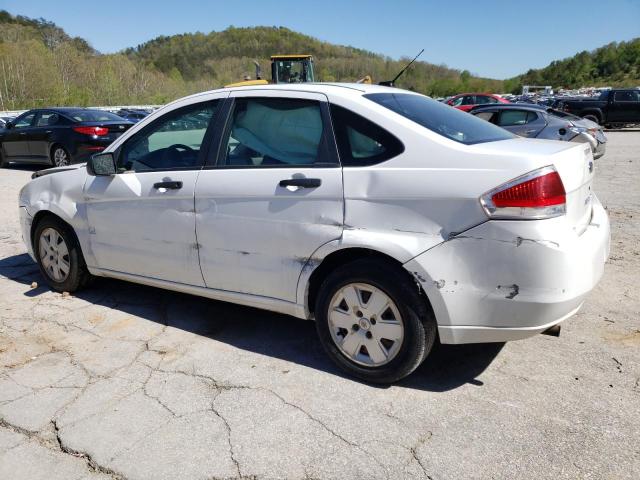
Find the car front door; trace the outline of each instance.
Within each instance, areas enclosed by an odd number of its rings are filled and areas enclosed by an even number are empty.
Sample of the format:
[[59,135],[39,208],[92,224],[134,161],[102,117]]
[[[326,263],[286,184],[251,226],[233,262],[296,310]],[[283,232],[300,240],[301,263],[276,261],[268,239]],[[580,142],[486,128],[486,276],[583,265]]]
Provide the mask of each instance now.
[[216,158],[210,160],[216,164],[202,170],[196,188],[196,229],[200,252],[200,264],[207,287],[295,302],[297,282],[303,269],[312,259],[313,253],[324,244],[341,237],[343,226],[343,182],[329,118],[327,99],[323,94],[261,90],[235,92],[230,95],[230,113]]
[[31,156],[29,148],[30,135],[35,117],[37,112],[33,111],[24,114],[18,117],[12,122],[13,126],[3,132],[2,146],[4,157],[9,160],[31,161]]
[[118,173],[109,177],[90,177],[85,185],[85,192],[90,243],[98,267],[102,269],[197,286],[204,286],[198,258],[198,248],[195,233],[194,192],[197,178],[203,164],[210,136],[213,132],[222,99],[200,101],[167,112],[127,139],[116,151]]
[[628,91],[617,91],[613,93],[613,101],[609,103],[609,109],[607,117],[607,122],[624,122],[635,123],[640,122],[640,91],[626,90]]

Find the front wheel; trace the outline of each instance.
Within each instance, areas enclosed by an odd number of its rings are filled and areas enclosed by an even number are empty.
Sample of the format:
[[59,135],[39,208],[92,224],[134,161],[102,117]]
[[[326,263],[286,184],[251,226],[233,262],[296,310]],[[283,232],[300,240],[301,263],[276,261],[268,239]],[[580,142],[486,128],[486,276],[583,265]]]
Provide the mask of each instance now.
[[366,381],[376,383],[392,383],[412,373],[424,360],[433,346],[436,336],[436,323],[430,310],[418,292],[418,287],[402,269],[382,261],[365,259],[352,262],[339,268],[329,275],[320,288],[315,309],[317,331],[326,352],[339,367],[351,375]]
[[41,272],[52,289],[59,292],[73,292],[85,286],[92,277],[87,269],[77,240],[71,228],[63,222],[53,217],[45,217],[37,224],[34,234],[34,250]]

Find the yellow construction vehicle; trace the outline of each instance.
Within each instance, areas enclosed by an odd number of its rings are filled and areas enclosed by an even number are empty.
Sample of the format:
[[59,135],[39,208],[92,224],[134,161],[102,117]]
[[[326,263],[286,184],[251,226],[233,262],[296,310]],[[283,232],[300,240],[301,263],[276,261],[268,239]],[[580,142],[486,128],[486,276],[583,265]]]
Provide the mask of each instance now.
[[247,78],[243,81],[227,85],[225,87],[249,86],[254,85],[263,85],[271,83],[276,84],[287,83],[302,83],[315,81],[312,55],[299,55],[273,55],[270,57],[271,63],[271,82],[262,79],[260,66],[258,62],[254,61],[256,68],[256,79]]

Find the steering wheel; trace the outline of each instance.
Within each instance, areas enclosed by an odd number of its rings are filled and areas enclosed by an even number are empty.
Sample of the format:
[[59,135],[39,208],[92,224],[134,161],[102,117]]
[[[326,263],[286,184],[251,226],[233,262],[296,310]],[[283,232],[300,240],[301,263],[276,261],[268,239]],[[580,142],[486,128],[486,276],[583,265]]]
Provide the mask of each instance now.
[[183,144],[174,144],[170,146],[165,148],[162,157],[162,163],[165,164],[169,162],[174,164],[177,163],[174,158],[179,157],[183,165],[187,166],[187,162],[182,155],[181,149],[182,150],[191,154],[196,155],[195,149]]

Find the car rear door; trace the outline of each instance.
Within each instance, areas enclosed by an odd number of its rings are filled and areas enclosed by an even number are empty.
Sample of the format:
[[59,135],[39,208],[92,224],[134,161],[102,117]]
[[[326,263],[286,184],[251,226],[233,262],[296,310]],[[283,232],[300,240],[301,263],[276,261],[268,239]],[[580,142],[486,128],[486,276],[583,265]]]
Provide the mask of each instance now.
[[17,161],[18,160],[27,162],[32,160],[29,147],[32,125],[38,111],[31,112],[27,112],[16,118],[13,122],[13,127],[4,131],[2,142],[3,154],[7,160]]
[[196,228],[202,273],[207,287],[295,302],[297,282],[302,271],[320,246],[341,237],[343,225],[343,182],[329,118],[327,98],[322,94],[276,90],[241,90],[230,94],[228,121],[216,156],[202,172],[196,186]]
[[53,134],[55,129],[60,129],[61,116],[58,113],[50,111],[40,111],[37,115],[30,133],[29,148],[32,156],[37,157],[38,161],[49,160],[49,148],[50,144],[49,140]]
[[182,106],[160,116],[130,137],[116,151],[118,173],[111,176],[89,177],[85,185],[86,208],[89,227],[91,249],[100,269],[197,286],[204,286],[198,258],[198,247],[195,232],[194,192],[197,178],[201,170],[222,100],[229,93],[225,92],[204,100],[196,98],[190,104]]

